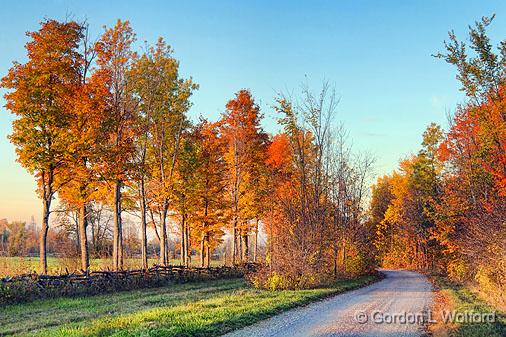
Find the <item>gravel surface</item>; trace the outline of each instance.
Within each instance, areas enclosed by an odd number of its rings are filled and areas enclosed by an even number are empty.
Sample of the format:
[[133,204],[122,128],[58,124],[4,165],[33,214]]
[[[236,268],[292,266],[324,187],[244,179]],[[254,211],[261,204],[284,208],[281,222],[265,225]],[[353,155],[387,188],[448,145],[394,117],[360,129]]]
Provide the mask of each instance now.
[[314,303],[304,307],[294,309],[226,335],[228,337],[276,336],[281,337],[328,337],[332,336],[341,337],[347,336],[360,337],[364,336],[379,337],[412,337],[424,335],[423,320],[427,318],[427,312],[430,308],[432,297],[431,286],[426,277],[416,272],[397,270],[383,270],[387,277],[383,280],[363,288],[341,294],[323,301]]

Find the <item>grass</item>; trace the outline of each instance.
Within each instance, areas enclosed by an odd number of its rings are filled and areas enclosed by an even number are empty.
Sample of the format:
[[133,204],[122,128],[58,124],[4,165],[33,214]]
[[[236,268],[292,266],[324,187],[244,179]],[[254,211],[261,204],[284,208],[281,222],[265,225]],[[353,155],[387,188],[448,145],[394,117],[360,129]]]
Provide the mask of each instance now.
[[[0,277],[10,276],[27,273],[38,272],[40,268],[40,264],[39,257],[0,257]],[[80,265],[80,261],[79,258],[68,259],[66,258],[48,257],[48,274],[56,274],[65,273],[66,269],[70,272],[78,270]],[[90,270],[104,270],[112,266],[112,259],[106,258],[101,259],[90,259]],[[135,269],[140,268],[140,259],[129,258],[124,261],[125,268]],[[149,265],[153,265],[157,263],[158,259],[149,259],[148,261]],[[170,264],[176,265],[180,265],[180,260],[170,260]],[[212,266],[220,265],[220,261],[213,261],[210,262]],[[193,264],[197,265],[199,262],[197,258],[193,260]]]
[[443,309],[447,311],[463,312],[486,313],[496,312],[496,319],[495,323],[482,323],[470,322],[462,323],[454,322],[447,324],[441,322],[440,316],[434,317],[440,321],[433,329],[435,337],[443,336],[460,337],[501,337],[506,336],[506,316],[480,299],[468,288],[464,286],[455,284],[444,278],[435,276],[433,280],[439,290],[436,297],[440,303],[436,303]]
[[332,287],[317,289],[294,291],[272,291],[253,289],[241,279],[229,280],[220,280],[203,283],[193,283],[81,298],[64,298],[38,301],[27,304],[10,305],[0,309],[0,336],[9,335],[34,336],[210,336],[216,336],[245,326],[285,310],[311,302],[338,293],[370,283],[374,280],[374,275],[355,279],[338,281]]

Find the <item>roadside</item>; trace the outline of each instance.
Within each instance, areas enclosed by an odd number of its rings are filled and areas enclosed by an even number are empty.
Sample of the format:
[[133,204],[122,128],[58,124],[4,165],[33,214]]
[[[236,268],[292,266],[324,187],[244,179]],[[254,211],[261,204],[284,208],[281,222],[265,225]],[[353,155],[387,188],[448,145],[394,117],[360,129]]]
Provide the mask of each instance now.
[[105,336],[116,335],[127,336],[152,335],[175,336],[216,336],[251,324],[286,310],[369,284],[377,280],[379,276],[368,276],[355,279],[338,281],[332,287],[297,291],[272,291],[253,289],[242,279],[213,281],[178,285],[78,298],[63,298],[48,300],[41,300],[25,304],[10,305],[0,308],[0,336],[16,335],[27,336]]
[[433,337],[501,337],[506,336],[506,314],[496,309],[482,300],[467,287],[453,283],[444,277],[432,275],[428,275],[434,287],[434,305],[432,311],[432,317],[436,322],[429,325],[429,331]]

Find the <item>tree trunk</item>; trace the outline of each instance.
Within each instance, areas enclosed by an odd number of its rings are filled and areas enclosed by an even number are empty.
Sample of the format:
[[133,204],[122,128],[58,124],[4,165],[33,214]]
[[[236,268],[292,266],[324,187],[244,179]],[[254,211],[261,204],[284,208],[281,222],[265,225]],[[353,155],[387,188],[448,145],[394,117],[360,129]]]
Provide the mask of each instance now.
[[147,227],[146,208],[146,204],[144,184],[144,178],[142,178],[141,183],[141,192],[140,190],[141,198],[141,250],[142,266],[143,270],[148,268],[148,262],[147,239]]
[[346,273],[346,243],[344,239],[343,240],[342,242],[343,246],[343,250],[342,248],[343,253],[342,258],[342,263],[343,273]]
[[162,212],[160,222],[161,227],[160,232],[160,261],[159,261],[161,265],[167,265],[167,233],[166,220],[167,208],[164,204],[164,209]]
[[268,258],[269,266],[269,272],[272,272],[274,260],[273,247],[274,247],[273,222],[272,220],[273,216],[273,211],[271,208],[269,216],[269,230],[270,234],[268,239],[269,255],[269,260]]
[[40,268],[43,275],[47,274],[47,262],[46,249],[47,237],[49,226],[49,212],[51,201],[50,199],[43,201],[43,209],[42,222],[42,226],[40,234]]
[[167,231],[167,237],[165,241],[165,258],[167,262],[167,266],[168,265],[170,264],[169,247],[169,235]]
[[338,255],[338,247],[337,243],[334,243],[333,256],[333,274],[334,278],[337,277],[337,273]]
[[75,226],[76,242],[75,249],[75,253],[76,255],[80,255],[80,234],[79,215],[79,210],[76,211]]
[[79,230],[80,246],[81,264],[81,268],[83,272],[88,273],[89,271],[89,259],[88,246],[86,228],[87,230],[87,207],[86,203],[82,203],[79,208]]
[[237,251],[237,241],[236,243],[237,237],[237,217],[238,216],[234,217],[233,227],[232,236],[233,234],[232,247],[232,265],[235,265],[236,263]]
[[191,249],[190,234],[190,230],[188,225],[185,220],[185,236],[186,248],[185,252],[186,258],[186,262],[185,266],[188,267],[191,265]]
[[122,262],[122,256],[121,252],[122,248],[121,245],[122,241],[121,236],[122,227],[121,210],[121,186],[122,182],[120,180],[116,180],[115,183],[114,211],[113,237],[113,270],[117,271],[121,268]]
[[118,249],[119,255],[119,259],[118,257],[119,265],[119,269],[122,270],[124,269],[124,252],[125,252],[123,243],[123,239],[122,222],[121,223],[121,224],[119,232],[119,251]]
[[206,240],[206,260],[205,267],[208,268],[210,267],[211,252],[210,248],[209,235],[207,235]]
[[244,263],[248,263],[249,257],[248,237],[248,234],[246,230],[243,230],[241,243],[242,249],[242,262]]
[[254,247],[253,256],[253,262],[255,263],[257,262],[258,246],[258,239],[259,221],[257,217],[255,227]]
[[141,228],[141,248],[142,268],[147,270],[148,266],[148,257],[147,236],[147,229],[145,213],[143,213]]
[[237,239],[239,243],[238,246],[239,259],[239,263],[242,263],[244,260],[243,242],[242,237],[243,232],[242,228],[240,228],[237,237]]
[[186,265],[186,244],[185,225],[185,221],[184,216],[182,216],[181,225],[181,253],[180,251],[181,259],[181,265],[184,266]]
[[205,257],[205,235],[203,235],[201,240],[200,247],[200,261],[201,267],[204,267],[205,263],[204,259]]

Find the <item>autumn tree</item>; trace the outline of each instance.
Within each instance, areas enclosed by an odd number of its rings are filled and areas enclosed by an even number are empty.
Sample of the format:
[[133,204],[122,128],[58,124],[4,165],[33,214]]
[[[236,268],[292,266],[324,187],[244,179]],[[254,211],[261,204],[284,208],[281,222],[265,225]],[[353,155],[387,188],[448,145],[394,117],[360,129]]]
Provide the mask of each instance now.
[[130,48],[135,39],[135,35],[128,21],[118,20],[115,27],[106,29],[95,47],[97,58],[96,62],[98,67],[93,75],[97,83],[104,86],[107,90],[106,100],[107,104],[105,108],[108,115],[103,131],[107,136],[107,141],[102,144],[102,151],[101,174],[113,187],[113,204],[114,214],[113,237],[113,270],[122,269],[123,258],[122,241],[122,188],[130,168],[134,151],[133,142],[135,130],[133,127],[136,120],[135,102],[132,98],[132,84],[128,80],[128,73],[135,54]]
[[292,150],[289,138],[286,133],[278,133],[272,139],[267,150],[266,164],[268,175],[268,192],[271,196],[275,196],[275,202],[271,202],[264,215],[263,220],[265,225],[264,230],[268,239],[268,243],[266,261],[269,265],[270,272],[272,272],[275,263],[277,262],[274,256],[277,251],[277,243],[278,237],[282,238],[283,230],[281,225],[283,220],[283,199],[278,199],[277,196],[285,196],[290,199],[292,195],[291,185],[292,179],[294,175],[294,170],[292,154]]
[[200,262],[202,267],[209,267],[211,257],[213,250],[221,243],[226,223],[229,219],[229,205],[226,194],[227,192],[227,165],[224,157],[225,143],[219,136],[219,130],[216,123],[211,123],[206,120],[201,120],[195,128],[194,135],[199,145],[198,158],[199,164],[195,172],[197,181],[195,193],[195,206],[193,219],[196,235],[200,244]]
[[39,194],[43,202],[42,225],[40,236],[40,270],[42,274],[47,274],[46,243],[52,199],[68,177],[62,175],[61,171],[68,153],[70,109],[68,102],[74,91],[75,86],[80,84],[83,64],[82,56],[78,50],[83,34],[81,25],[74,21],[60,22],[53,20],[42,21],[40,31],[27,33],[31,40],[26,45],[28,60],[25,64],[16,63],[2,80],[2,86],[10,90],[5,96],[7,109],[16,115],[17,119],[13,123],[13,132],[10,136],[11,142],[15,145],[19,161],[37,180]]
[[[328,245],[329,208],[328,208],[326,167],[329,159],[329,151],[330,123],[336,109],[337,99],[333,90],[325,83],[321,91],[317,96],[306,87],[303,88],[300,101],[283,97],[279,97],[277,109],[283,116],[280,120],[289,138],[292,156],[293,178],[285,196],[281,196],[283,201],[283,213],[285,218],[280,224],[289,227],[284,230],[285,242],[278,242],[279,250],[277,263],[285,262],[283,268],[288,278],[295,278],[290,281],[304,287],[311,277],[324,270],[324,252]],[[288,264],[287,258],[290,254],[298,263]],[[296,275],[302,275],[299,280]]]
[[235,98],[229,101],[226,106],[226,110],[221,120],[220,132],[226,144],[226,148],[224,156],[228,166],[229,191],[232,211],[232,260],[235,265],[239,254],[241,263],[248,261],[249,251],[248,237],[251,230],[250,220],[254,217],[252,210],[257,191],[254,187],[259,176],[255,176],[257,169],[257,165],[261,165],[265,161],[264,156],[267,137],[260,125],[262,115],[250,92],[243,89],[236,93]]
[[[343,144],[333,131],[333,121],[338,101],[334,90],[328,83],[324,83],[321,91],[316,94],[304,86],[299,98],[280,96],[276,108],[281,115],[280,123],[284,128],[284,132],[274,137],[267,151],[268,191],[274,195],[264,216],[265,230],[268,237],[268,270],[259,273],[258,283],[271,287],[273,283],[282,288],[299,288],[310,287],[327,281],[336,276],[337,249],[341,247],[345,263],[352,260],[357,267],[350,272],[358,274],[370,271],[371,262],[363,253],[370,235],[365,222],[364,201],[367,181],[372,161],[368,158],[355,162],[345,153]],[[345,253],[344,242],[350,249],[350,254]]]
[[[157,214],[158,220],[160,243],[160,263],[164,265],[168,263],[167,236],[167,218],[174,195],[175,172],[183,133],[191,125],[185,115],[191,106],[190,98],[194,90],[198,88],[191,79],[182,79],[179,74],[179,63],[172,55],[172,50],[161,37],[155,46],[150,47],[146,53],[136,60],[130,76],[134,84],[134,91],[138,99],[142,134],[137,141],[138,151],[141,159],[139,163],[140,175],[138,175],[140,192],[139,192],[141,207],[142,227],[145,228],[146,215],[142,215],[146,212],[150,213],[153,224]],[[146,232],[143,228],[143,237]]]
[[27,242],[28,232],[26,227],[26,223],[22,222],[13,222],[9,224],[9,234],[8,238],[9,238],[7,246],[7,256],[18,256],[26,254],[27,250]]
[[89,257],[87,233],[90,209],[92,201],[103,201],[101,195],[97,192],[103,183],[97,173],[102,159],[101,145],[107,141],[104,131],[107,115],[107,90],[101,78],[90,74],[91,67],[96,54],[94,49],[89,40],[88,27],[83,26],[83,37],[80,50],[82,63],[79,84],[75,86],[73,94],[69,101],[71,116],[69,122],[69,144],[63,172],[68,179],[67,185],[59,192],[60,199],[78,208],[79,242],[81,254],[81,270],[89,271]]
[[354,155],[351,148],[347,143],[347,134],[342,124],[332,132],[333,136],[329,145],[331,153],[328,170],[328,203],[330,221],[329,236],[331,240],[330,246],[333,252],[332,264],[333,276],[338,277],[338,264],[341,268],[340,273],[345,275],[349,272],[356,273],[357,270],[349,270],[348,265],[354,265],[355,269],[362,270],[374,265],[372,261],[374,250],[364,248],[371,240],[373,230],[364,219],[366,210],[364,201],[367,196],[368,185],[374,158],[367,154]]
[[[506,192],[506,92],[506,45],[502,41],[495,47],[490,40],[487,30],[495,17],[484,17],[469,28],[468,43],[458,40],[453,32],[449,33],[450,41],[445,43],[446,52],[436,55],[457,68],[457,78],[462,84],[461,90],[467,95],[467,101],[463,104],[459,105],[450,120],[450,127],[439,150],[439,157],[444,163],[444,188],[442,202],[437,210],[438,216],[435,237],[445,247],[447,272],[456,279],[464,280],[474,276],[485,292],[496,293],[498,288],[504,292],[501,281],[506,277],[505,242]],[[506,299],[502,299],[504,305]]]
[[196,192],[201,182],[198,179],[197,172],[201,163],[199,159],[200,153],[203,149],[199,146],[199,141],[195,134],[189,132],[183,134],[178,155],[178,161],[175,172],[175,180],[173,189],[174,195],[174,200],[172,208],[180,215],[181,251],[181,263],[185,266],[190,266],[191,260],[192,239],[194,238],[192,227],[193,222],[192,218],[196,210]]
[[414,268],[429,270],[433,270],[439,257],[440,247],[434,239],[433,234],[436,227],[437,209],[441,203],[442,191],[442,164],[437,158],[437,152],[443,136],[442,128],[433,123],[427,127],[423,135],[422,148],[417,154],[400,162],[398,170],[387,176],[380,178],[374,187],[370,207],[372,225],[376,227],[376,236],[375,243],[384,266],[389,267]]
[[392,226],[384,220],[387,211],[391,204],[394,197],[393,192],[393,180],[396,178],[392,175],[384,175],[378,178],[375,184],[372,185],[372,191],[369,206],[369,222],[371,227],[375,229],[374,245],[377,251],[378,257],[385,264],[387,254],[392,251],[394,241],[393,239]]

